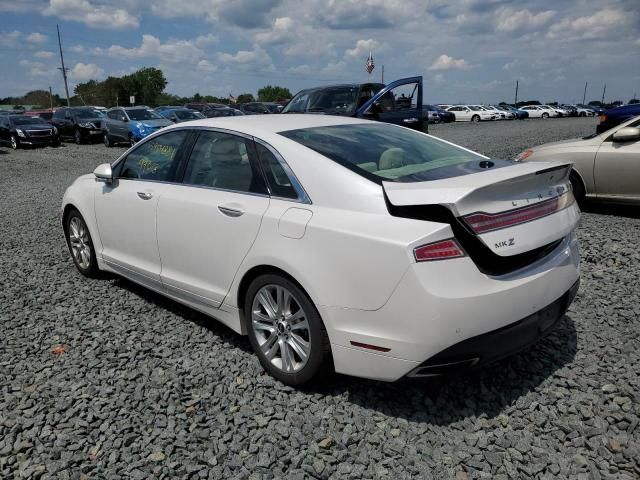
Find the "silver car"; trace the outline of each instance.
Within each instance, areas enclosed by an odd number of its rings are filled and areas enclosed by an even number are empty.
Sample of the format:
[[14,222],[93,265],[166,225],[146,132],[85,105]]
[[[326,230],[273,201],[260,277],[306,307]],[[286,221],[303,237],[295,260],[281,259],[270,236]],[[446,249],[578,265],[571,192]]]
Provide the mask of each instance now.
[[526,150],[518,155],[516,161],[530,161],[569,160],[575,163],[570,177],[576,199],[586,198],[632,204],[640,204],[640,115],[607,131],[579,139],[549,143]]

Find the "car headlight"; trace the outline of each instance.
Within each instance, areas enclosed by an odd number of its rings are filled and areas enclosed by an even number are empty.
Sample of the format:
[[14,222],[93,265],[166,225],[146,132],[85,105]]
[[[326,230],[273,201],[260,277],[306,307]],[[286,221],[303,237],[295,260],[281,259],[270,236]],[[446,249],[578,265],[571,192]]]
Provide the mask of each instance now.
[[16,134],[17,132],[18,136],[25,138],[26,136],[24,132],[20,129],[16,129]]
[[519,154],[514,160],[514,161],[519,162],[524,162],[528,158],[534,153],[533,149],[527,149]]

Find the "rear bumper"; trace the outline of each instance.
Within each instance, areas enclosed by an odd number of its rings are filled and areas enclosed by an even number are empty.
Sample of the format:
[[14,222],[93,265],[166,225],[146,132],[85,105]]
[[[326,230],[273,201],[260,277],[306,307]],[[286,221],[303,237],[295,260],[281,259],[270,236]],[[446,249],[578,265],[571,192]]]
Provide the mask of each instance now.
[[[513,328],[524,328],[528,331],[539,320],[544,332],[564,313],[579,279],[579,253],[575,236],[570,234],[548,255],[532,264],[514,272],[495,277],[481,273],[469,258],[414,264],[409,268],[386,303],[377,310],[363,310],[335,307],[319,306],[330,339],[336,372],[386,381],[394,381],[416,370],[434,358],[439,361],[450,356],[451,352],[465,354],[467,348],[474,349],[477,340],[469,340]],[[484,351],[472,352],[479,359],[462,366],[469,367],[511,354],[508,344],[493,358]],[[382,352],[360,347],[361,344],[382,347],[388,351]],[[516,350],[523,348],[538,337],[525,339],[525,345],[517,345]],[[560,304],[562,311],[556,309]]]
[[432,357],[406,375],[410,377],[423,377],[449,374],[483,366],[515,354],[534,344],[549,333],[567,310],[578,292],[580,280],[577,280],[570,289],[554,302],[531,315],[521,320],[502,328],[470,338],[452,346]]

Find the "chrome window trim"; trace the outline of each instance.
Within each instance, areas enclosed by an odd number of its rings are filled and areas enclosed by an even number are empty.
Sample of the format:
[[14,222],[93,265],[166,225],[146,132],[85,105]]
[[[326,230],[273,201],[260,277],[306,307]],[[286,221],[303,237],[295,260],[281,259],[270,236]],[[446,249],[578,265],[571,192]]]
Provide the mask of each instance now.
[[115,161],[111,165],[113,170],[132,152],[147,142],[160,135],[171,132],[184,130],[191,131],[202,130],[228,134],[240,137],[253,142],[259,143],[270,151],[274,155],[285,171],[298,195],[296,199],[282,197],[271,195],[267,179],[264,179],[269,193],[265,194],[246,192],[192,184],[181,182],[175,182],[141,179],[137,179],[118,177],[113,179],[117,181],[123,180],[174,185],[199,188],[253,196],[265,197],[279,200],[312,205],[312,201],[287,163],[275,148],[263,140],[243,132],[218,127],[200,126],[180,126],[163,131],[163,129],[157,131],[146,137],[127,150]]

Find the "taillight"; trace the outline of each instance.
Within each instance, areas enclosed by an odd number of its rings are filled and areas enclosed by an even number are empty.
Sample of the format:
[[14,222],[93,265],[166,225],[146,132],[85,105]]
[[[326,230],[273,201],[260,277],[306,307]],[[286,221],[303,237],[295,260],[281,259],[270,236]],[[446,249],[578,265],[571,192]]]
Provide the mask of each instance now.
[[421,246],[414,249],[414,257],[417,262],[439,260],[462,257],[466,255],[455,239],[448,239],[432,243]]
[[552,214],[564,209],[573,204],[575,200],[571,190],[560,196],[528,206],[495,214],[481,213],[476,213],[463,217],[464,221],[474,232],[478,234],[509,227],[532,221]]
[[599,118],[600,123],[605,123],[608,119],[606,115],[600,115]]

